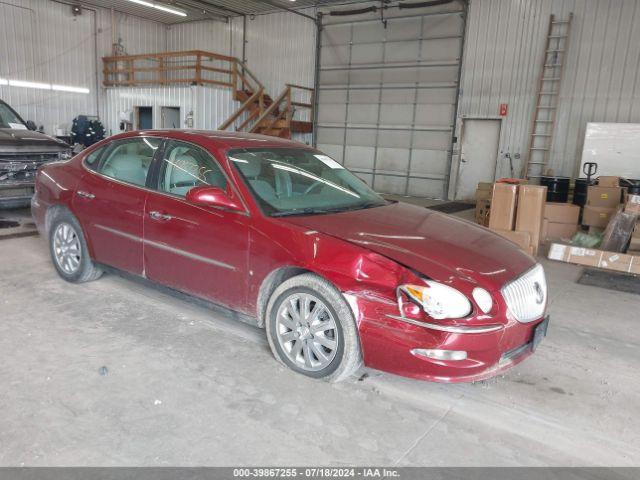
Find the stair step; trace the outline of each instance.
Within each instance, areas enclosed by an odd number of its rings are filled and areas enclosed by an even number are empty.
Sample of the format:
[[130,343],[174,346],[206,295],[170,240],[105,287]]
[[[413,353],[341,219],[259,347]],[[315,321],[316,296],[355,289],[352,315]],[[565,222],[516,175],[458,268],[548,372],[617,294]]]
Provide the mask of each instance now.
[[291,121],[291,131],[297,133],[312,133],[313,131],[313,123],[309,121]]

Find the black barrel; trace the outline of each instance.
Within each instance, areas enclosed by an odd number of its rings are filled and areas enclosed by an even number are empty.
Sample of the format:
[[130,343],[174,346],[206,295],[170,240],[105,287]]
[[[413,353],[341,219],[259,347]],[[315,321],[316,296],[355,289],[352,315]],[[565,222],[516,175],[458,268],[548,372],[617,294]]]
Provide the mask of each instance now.
[[569,177],[547,176],[542,176],[540,179],[540,185],[547,186],[547,202],[555,202],[566,203],[568,200],[570,180]]
[[575,184],[573,198],[573,204],[578,205],[582,207],[586,204],[587,194],[587,189],[589,184],[587,178],[580,178],[575,180]]
[[640,179],[621,179],[620,185],[627,188],[627,190],[628,194],[633,195],[640,195]]

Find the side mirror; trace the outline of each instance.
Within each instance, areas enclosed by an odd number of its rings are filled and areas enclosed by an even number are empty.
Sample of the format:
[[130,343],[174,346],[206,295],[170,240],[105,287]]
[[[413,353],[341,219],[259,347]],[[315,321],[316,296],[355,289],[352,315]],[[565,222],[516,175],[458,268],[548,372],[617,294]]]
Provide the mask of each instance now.
[[187,201],[196,205],[218,207],[233,210],[242,210],[241,205],[235,200],[229,197],[225,191],[219,187],[209,186],[201,186],[190,189],[185,196]]

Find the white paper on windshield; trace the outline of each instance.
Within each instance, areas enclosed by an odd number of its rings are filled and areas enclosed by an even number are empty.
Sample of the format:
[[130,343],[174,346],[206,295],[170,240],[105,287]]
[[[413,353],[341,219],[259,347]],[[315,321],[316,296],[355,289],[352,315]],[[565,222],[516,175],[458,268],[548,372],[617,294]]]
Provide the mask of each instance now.
[[11,123],[9,122],[8,124],[11,129],[16,129],[25,130],[28,128],[24,125],[19,123]]
[[332,169],[343,169],[344,167],[330,157],[325,155],[314,155],[315,157],[324,163]]

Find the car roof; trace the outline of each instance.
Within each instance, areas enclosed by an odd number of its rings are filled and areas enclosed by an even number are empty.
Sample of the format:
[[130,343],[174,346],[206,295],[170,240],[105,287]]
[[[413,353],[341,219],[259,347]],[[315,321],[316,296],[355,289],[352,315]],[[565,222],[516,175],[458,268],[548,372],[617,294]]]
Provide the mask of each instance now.
[[141,135],[160,136],[184,140],[194,139],[194,137],[200,137],[197,139],[214,143],[215,147],[230,148],[275,147],[304,148],[312,148],[308,145],[294,141],[277,137],[240,132],[232,132],[209,130],[175,129],[169,129],[165,130],[140,130],[119,134],[109,138],[111,141],[120,138],[128,138]]

